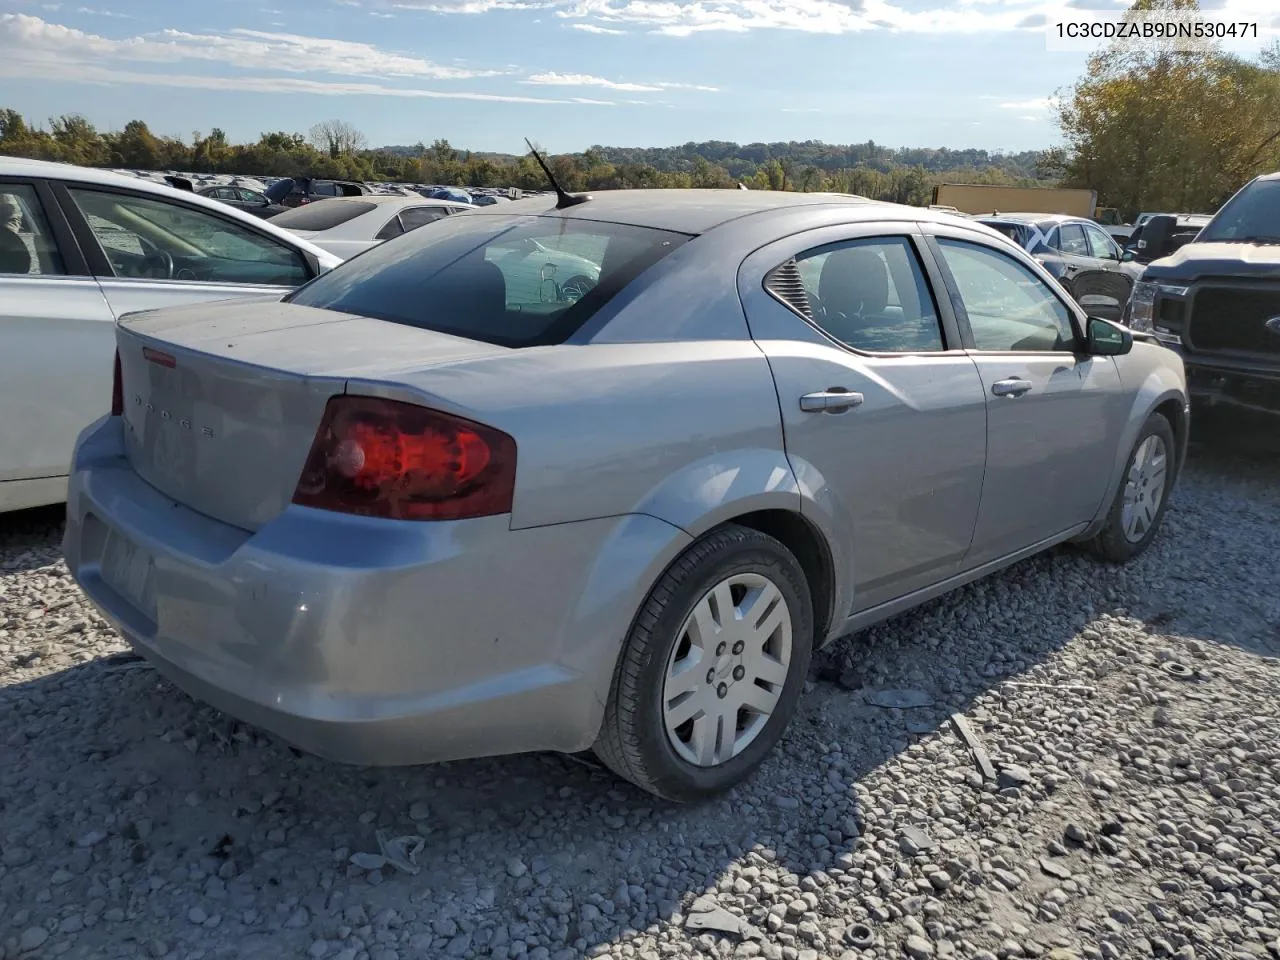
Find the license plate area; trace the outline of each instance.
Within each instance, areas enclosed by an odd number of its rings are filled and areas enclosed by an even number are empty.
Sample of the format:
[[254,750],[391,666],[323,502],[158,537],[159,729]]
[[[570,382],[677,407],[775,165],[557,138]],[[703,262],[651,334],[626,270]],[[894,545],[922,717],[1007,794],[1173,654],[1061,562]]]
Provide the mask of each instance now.
[[108,530],[101,556],[99,569],[103,583],[141,614],[149,621],[154,622],[156,614],[154,557],[150,552],[116,531]]

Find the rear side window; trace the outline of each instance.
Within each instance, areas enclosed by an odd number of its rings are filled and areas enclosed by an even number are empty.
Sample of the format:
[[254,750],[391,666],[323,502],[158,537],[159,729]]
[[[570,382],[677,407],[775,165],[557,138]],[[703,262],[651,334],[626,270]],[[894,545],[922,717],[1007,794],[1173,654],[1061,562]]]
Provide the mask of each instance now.
[[400,219],[405,231],[408,231],[443,218],[449,215],[450,211],[448,207],[440,207],[424,206],[422,207],[411,207],[401,210]]
[[428,230],[416,230],[370,250],[328,272],[287,299],[300,305],[351,313],[507,346],[519,347],[562,342],[644,270],[689,239],[687,235],[627,225],[553,217],[521,216],[446,217]]
[[377,205],[364,201],[334,198],[315,202],[283,212],[272,218],[272,224],[286,229],[322,231],[338,226],[375,209]]

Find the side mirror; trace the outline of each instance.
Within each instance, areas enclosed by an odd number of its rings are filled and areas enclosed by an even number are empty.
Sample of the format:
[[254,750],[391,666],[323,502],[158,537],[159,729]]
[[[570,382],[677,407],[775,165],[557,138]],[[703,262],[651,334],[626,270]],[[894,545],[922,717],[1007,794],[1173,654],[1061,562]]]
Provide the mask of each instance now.
[[1121,262],[1130,262],[1134,261],[1136,257],[1135,252],[1131,249],[1125,249],[1120,256]]
[[1086,334],[1086,347],[1088,355],[1101,356],[1117,356],[1129,353],[1133,345],[1132,333],[1124,326],[1102,318],[1091,317],[1087,319]]

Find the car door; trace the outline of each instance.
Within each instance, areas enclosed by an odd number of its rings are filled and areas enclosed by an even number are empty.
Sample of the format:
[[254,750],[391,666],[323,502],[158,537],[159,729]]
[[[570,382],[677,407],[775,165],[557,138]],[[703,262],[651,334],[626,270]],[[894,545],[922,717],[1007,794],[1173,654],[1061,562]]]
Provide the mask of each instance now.
[[1088,314],[1119,322],[1134,284],[1133,276],[1121,259],[1122,251],[1108,233],[1095,225],[1086,223],[1081,225],[1085,233],[1093,262],[1098,270],[1090,276],[1090,305],[1080,302]]
[[948,302],[936,303],[921,254],[919,229],[910,222],[821,228],[770,244],[748,257],[739,271],[739,288],[752,335],[768,358],[777,388],[788,457],[800,481],[813,495],[805,508],[822,514],[814,520],[831,532],[832,549],[844,560],[837,568],[852,571],[852,604],[843,615],[867,610],[942,580],[955,572],[971,541],[980,501],[986,442],[986,412],[982,385],[974,364],[963,349]]
[[63,207],[115,316],[128,312],[193,302],[259,295],[282,295],[313,276],[312,268],[300,250],[235,219],[174,199],[117,188],[72,184],[56,185]]
[[973,566],[1004,557],[1081,526],[1093,518],[1103,498],[1127,410],[1118,370],[1111,357],[1089,357],[1080,352],[1083,318],[1019,250],[998,248],[972,232],[934,225],[931,242],[948,285],[966,347],[981,376],[987,409],[987,465],[973,545],[964,564]]
[[0,177],[0,405],[0,507],[53,501],[65,492],[33,502],[16,489],[16,482],[63,478],[68,474],[75,438],[91,421],[110,410],[114,317],[46,183],[40,180]]

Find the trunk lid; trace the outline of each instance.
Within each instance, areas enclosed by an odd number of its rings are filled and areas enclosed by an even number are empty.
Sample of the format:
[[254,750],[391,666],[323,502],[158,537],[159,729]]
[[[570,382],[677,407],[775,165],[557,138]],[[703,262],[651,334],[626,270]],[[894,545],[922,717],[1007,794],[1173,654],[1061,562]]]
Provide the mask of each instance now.
[[117,328],[124,402],[126,456],[136,473],[166,495],[212,518],[252,531],[276,517],[289,503],[329,397],[345,392],[348,378],[392,380],[409,371],[507,352],[507,348],[373,319],[256,298],[252,300],[194,305],[122,316]]

